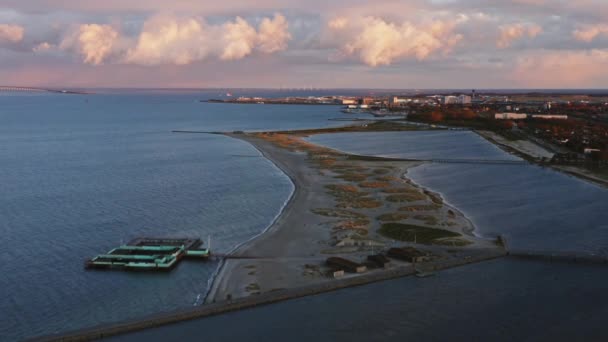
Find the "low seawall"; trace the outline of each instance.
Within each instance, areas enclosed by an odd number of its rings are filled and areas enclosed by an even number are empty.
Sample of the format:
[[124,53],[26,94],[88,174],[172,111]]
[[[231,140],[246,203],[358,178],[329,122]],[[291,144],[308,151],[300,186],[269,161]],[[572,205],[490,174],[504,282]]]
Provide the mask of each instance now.
[[[298,288],[275,291],[245,298],[208,304],[193,308],[181,310],[169,313],[154,315],[140,320],[104,325],[63,334],[45,336],[28,340],[32,341],[85,341],[96,340],[108,337],[185,321],[217,315],[230,312],[279,302],[292,299],[304,297],[377,282],[414,275],[416,271],[413,265],[409,265],[371,272],[365,274]],[[503,251],[493,250],[474,256],[434,262],[424,264],[424,269],[436,271],[499,258],[505,255]]]
[[608,265],[608,256],[604,255],[598,255],[579,253],[555,252],[522,251],[509,251],[508,256],[524,259],[529,259],[550,262],[565,262],[572,263],[595,264],[601,264]]

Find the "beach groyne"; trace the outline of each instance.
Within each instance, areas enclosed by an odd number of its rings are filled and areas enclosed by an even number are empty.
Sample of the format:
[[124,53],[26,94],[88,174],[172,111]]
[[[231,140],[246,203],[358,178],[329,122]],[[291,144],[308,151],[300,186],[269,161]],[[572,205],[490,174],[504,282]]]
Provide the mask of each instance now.
[[514,250],[508,252],[508,256],[518,258],[532,260],[537,260],[549,262],[575,263],[588,264],[601,264],[608,265],[608,255],[602,255],[574,252],[552,252],[534,251]]
[[[27,341],[63,341],[68,342],[97,340],[109,337],[162,326],[236,311],[324,293],[413,275],[417,273],[416,267],[411,264],[370,272],[364,274],[336,280],[329,280],[325,282],[297,288],[280,290],[269,292],[238,299],[207,304],[201,306],[147,317],[142,319],[112,324],[107,324],[63,334],[51,335],[34,338]],[[438,271],[465,265],[491,260],[502,257],[507,253],[499,250],[488,250],[468,257],[440,260],[434,262],[424,263],[424,269],[428,271]]]

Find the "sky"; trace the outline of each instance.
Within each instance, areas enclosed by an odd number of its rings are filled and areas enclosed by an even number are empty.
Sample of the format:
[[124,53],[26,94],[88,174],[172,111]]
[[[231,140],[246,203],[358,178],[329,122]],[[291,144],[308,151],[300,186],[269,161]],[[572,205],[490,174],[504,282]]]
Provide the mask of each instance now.
[[0,85],[67,87],[140,87],[377,88],[419,89],[438,88],[608,88],[608,0],[602,0],[222,0],[103,0],[0,0]]

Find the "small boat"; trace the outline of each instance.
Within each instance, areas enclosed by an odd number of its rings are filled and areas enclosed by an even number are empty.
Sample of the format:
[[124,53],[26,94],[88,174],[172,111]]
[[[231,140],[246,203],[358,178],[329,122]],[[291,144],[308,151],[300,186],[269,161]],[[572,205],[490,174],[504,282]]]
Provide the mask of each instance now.
[[425,278],[434,276],[436,274],[433,272],[417,272],[416,275],[416,277],[421,278]]

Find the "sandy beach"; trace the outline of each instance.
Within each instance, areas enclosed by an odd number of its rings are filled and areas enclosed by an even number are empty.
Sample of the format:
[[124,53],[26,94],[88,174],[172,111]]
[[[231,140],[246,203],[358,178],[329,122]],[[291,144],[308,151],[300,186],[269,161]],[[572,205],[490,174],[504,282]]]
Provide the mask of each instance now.
[[[456,209],[444,203],[440,196],[416,185],[403,176],[408,169],[420,165],[419,162],[393,161],[349,157],[341,152],[314,145],[304,141],[300,137],[258,133],[254,134],[227,134],[231,137],[249,142],[286,174],[290,177],[295,186],[294,193],[278,218],[263,234],[239,247],[224,262],[209,291],[206,302],[210,303],[246,297],[281,290],[317,284],[334,280],[326,275],[328,270],[324,265],[325,259],[331,256],[341,256],[357,262],[363,262],[368,255],[393,247],[410,245],[431,252],[439,258],[448,260],[499,248],[494,242],[476,237],[472,234],[474,228],[471,222]],[[397,222],[435,228],[457,233],[458,237],[440,240],[436,243],[423,245],[393,240],[379,233],[382,223]],[[409,263],[392,261],[393,267],[407,267]],[[352,246],[352,239],[357,239],[363,243]],[[358,276],[353,274],[345,274],[345,278]]]

